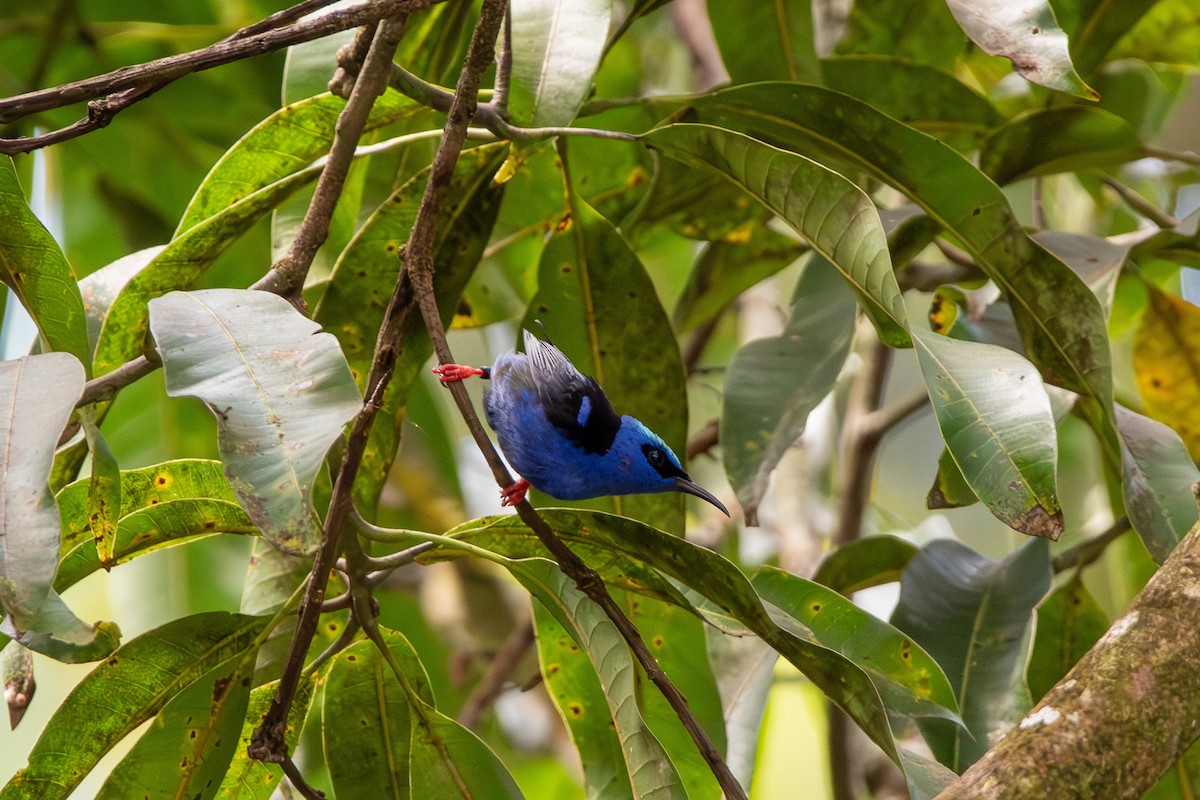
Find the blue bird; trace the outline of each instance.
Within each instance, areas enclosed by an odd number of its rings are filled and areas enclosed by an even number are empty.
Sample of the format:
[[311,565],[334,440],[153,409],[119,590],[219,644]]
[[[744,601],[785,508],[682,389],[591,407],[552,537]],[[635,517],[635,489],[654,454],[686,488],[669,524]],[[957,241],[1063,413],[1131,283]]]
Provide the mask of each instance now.
[[716,497],[690,479],[669,447],[636,418],[618,415],[596,380],[579,372],[559,349],[524,331],[525,353],[511,352],[501,355],[490,369],[446,363],[432,368],[444,385],[478,375],[492,382],[483,399],[487,420],[495,432],[504,455],[521,478],[502,491],[502,505],[520,504],[531,485],[551,497],[570,501],[604,496],[677,491],[695,495],[714,505],[728,516],[729,512]]

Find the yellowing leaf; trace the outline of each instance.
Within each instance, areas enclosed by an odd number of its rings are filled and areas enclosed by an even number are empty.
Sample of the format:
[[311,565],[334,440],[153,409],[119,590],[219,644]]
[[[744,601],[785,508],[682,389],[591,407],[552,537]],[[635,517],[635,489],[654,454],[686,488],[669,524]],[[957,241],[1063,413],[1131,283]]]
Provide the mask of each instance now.
[[1192,459],[1200,461],[1200,308],[1185,300],[1151,288],[1146,312],[1135,339],[1133,362],[1136,377],[1147,415],[1173,428],[1183,440]]

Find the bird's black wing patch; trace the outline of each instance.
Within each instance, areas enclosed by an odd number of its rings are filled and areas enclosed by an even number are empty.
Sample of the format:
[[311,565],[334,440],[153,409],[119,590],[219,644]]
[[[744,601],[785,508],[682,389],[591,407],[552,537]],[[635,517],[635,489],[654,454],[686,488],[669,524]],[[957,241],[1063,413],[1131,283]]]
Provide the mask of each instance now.
[[526,355],[531,359],[534,380],[540,400],[548,420],[570,440],[587,452],[604,455],[611,448],[621,424],[620,420],[607,397],[594,379],[579,372],[558,349],[525,333]]

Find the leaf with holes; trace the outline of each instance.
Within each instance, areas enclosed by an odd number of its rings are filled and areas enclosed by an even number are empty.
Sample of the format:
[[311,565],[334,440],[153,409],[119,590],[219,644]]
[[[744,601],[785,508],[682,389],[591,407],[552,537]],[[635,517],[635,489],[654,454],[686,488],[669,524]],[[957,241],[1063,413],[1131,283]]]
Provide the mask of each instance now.
[[341,436],[344,425],[361,409],[361,399],[337,340],[276,295],[246,290],[214,289],[188,293],[175,292],[151,302],[151,328],[164,364],[167,393],[172,396],[189,395],[201,398],[218,417],[219,447],[225,472],[241,506],[266,538],[287,553],[312,553],[320,539],[320,528],[312,502],[313,486],[330,446]]

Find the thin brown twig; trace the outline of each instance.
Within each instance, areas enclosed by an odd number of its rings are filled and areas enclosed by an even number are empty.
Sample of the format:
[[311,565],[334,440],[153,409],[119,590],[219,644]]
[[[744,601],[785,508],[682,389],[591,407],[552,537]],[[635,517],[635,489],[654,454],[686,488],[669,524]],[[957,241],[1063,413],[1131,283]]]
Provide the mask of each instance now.
[[1180,220],[1156,206],[1131,188],[1109,175],[1101,175],[1102,182],[1111,189],[1129,206],[1137,213],[1145,217],[1162,229],[1169,229],[1179,225]]
[[[308,208],[299,228],[286,253],[274,263],[269,271],[250,288],[279,293],[298,307],[303,305],[301,289],[318,250],[327,239],[331,220],[375,99],[386,91],[394,47],[382,56],[382,49],[372,46],[366,54],[362,68],[348,99],[337,120],[334,139]],[[406,14],[383,23],[390,26],[387,41],[400,39]]]
[[872,467],[880,435],[866,425],[868,416],[879,409],[884,385],[891,362],[891,349],[874,337],[868,348],[864,365],[852,384],[847,402],[841,444],[841,472],[839,482],[842,499],[838,529],[835,535],[835,546],[843,546],[859,538],[866,505],[869,499]]
[[112,399],[123,388],[158,369],[161,363],[156,354],[153,358],[143,355],[121,365],[115,369],[86,383],[82,395],[76,404],[76,408]]
[[491,707],[502,692],[511,675],[521,660],[536,641],[532,622],[525,622],[512,631],[491,661],[486,672],[465,703],[458,716],[458,722],[474,731],[478,726],[485,712]]
[[686,447],[686,460],[690,462],[697,457],[708,452],[719,443],[719,422],[718,418],[713,418],[698,430],[688,439]]
[[322,792],[311,787],[304,779],[299,769],[290,757],[286,757],[280,761],[284,773],[295,789],[307,800],[326,800],[326,795]]
[[26,152],[75,137],[108,124],[117,113],[175,80],[189,74],[326,36],[339,31],[370,24],[397,14],[419,10],[442,0],[378,0],[330,12],[319,17],[246,35],[239,31],[227,39],[197,50],[127,67],[75,82],[0,99],[0,123],[8,123],[33,114],[90,100],[88,115],[67,128],[32,137],[0,139],[0,153],[12,154]]
[[[253,735],[248,751],[252,758],[276,762],[288,755],[284,734],[287,716],[295,696],[307,651],[316,630],[330,570],[337,556],[342,530],[349,516],[352,503],[350,494],[373,423],[382,405],[386,379],[395,360],[394,350],[389,353],[377,344],[363,408],[356,418],[347,442],[340,467],[337,472],[324,525],[322,544],[315,557],[284,669],[271,706]],[[387,70],[399,41],[402,25],[398,20],[388,20],[381,24],[359,79],[369,87],[381,80],[386,81]],[[405,302],[399,296],[406,281],[399,281],[393,301]]]
[[1131,529],[1131,522],[1127,517],[1121,516],[1107,530],[1100,534],[1063,551],[1054,557],[1050,563],[1055,574],[1075,568],[1082,568],[1091,564],[1103,555],[1107,547]]

